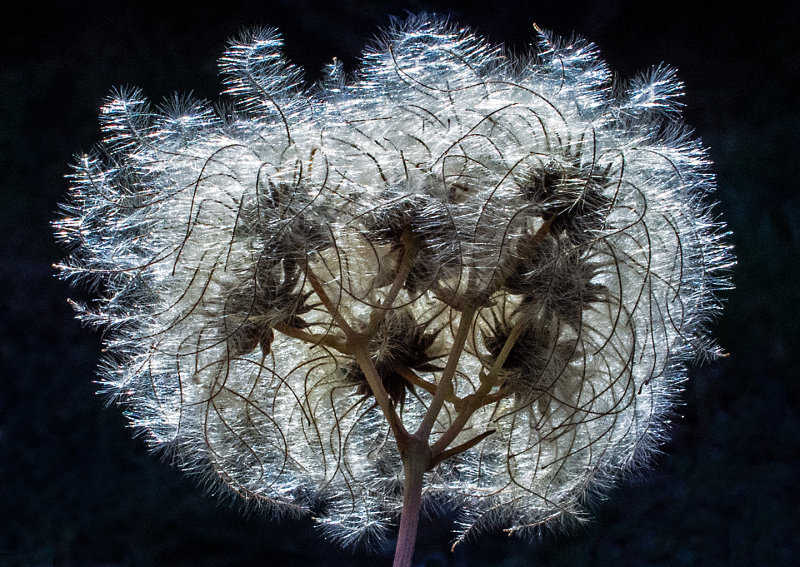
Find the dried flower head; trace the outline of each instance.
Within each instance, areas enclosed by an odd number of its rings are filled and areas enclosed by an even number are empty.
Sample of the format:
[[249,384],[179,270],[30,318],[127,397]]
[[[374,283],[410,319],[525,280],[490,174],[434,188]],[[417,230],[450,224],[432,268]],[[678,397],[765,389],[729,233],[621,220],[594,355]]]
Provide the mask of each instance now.
[[347,81],[339,63],[329,66],[325,80],[312,91],[302,89],[300,70],[283,61],[279,36],[273,31],[251,33],[231,44],[220,64],[235,110],[219,117],[205,103],[179,99],[153,110],[137,91],[115,93],[102,110],[105,142],[95,154],[80,158],[58,234],[73,250],[61,274],[98,283],[102,298],[78,311],[82,319],[108,328],[104,384],[153,447],[168,447],[181,466],[276,512],[309,513],[344,543],[383,535],[406,504],[400,535],[414,531],[421,501],[460,509],[460,539],[475,529],[502,527],[521,533],[584,516],[583,498],[646,457],[664,438],[664,425],[690,359],[717,353],[705,334],[731,256],[705,200],[713,185],[705,152],[681,124],[677,99],[682,89],[671,70],[661,66],[624,85],[616,84],[592,43],[562,42],[541,33],[538,54],[516,58],[472,33],[439,20],[417,17],[396,25],[366,54],[359,75]]

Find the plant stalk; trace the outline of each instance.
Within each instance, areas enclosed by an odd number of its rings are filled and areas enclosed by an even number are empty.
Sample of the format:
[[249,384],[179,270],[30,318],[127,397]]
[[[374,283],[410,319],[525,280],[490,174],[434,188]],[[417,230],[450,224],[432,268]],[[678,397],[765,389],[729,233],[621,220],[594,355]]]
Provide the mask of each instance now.
[[405,476],[404,487],[404,497],[393,567],[411,567],[418,527],[422,500],[423,482],[424,473],[430,464],[430,450],[427,443],[421,442],[413,436],[409,436],[413,441],[403,455],[404,472]]

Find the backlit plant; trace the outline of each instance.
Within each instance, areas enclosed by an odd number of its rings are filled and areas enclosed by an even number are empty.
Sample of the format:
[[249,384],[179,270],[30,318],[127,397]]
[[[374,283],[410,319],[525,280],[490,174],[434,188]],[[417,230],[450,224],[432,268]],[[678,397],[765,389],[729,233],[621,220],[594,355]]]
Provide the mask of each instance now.
[[305,90],[300,70],[284,61],[276,31],[253,32],[232,43],[220,63],[233,110],[220,116],[206,103],[179,98],[154,110],[137,91],[117,92],[102,109],[104,143],[95,153],[78,159],[69,203],[55,228],[72,253],[59,269],[65,277],[90,280],[100,292],[96,303],[78,308],[81,319],[107,328],[107,356],[101,370],[105,386],[153,448],[167,448],[182,467],[251,502],[281,513],[312,514],[328,533],[345,543],[383,537],[400,517],[396,565],[410,565],[420,506],[435,505],[460,511],[457,542],[475,530],[501,528],[521,534],[584,518],[584,498],[647,457],[660,442],[688,361],[716,353],[704,330],[718,306],[713,293],[727,282],[718,274],[732,261],[705,198],[714,185],[705,152],[680,123],[677,82],[672,70],[661,66],[625,84],[615,83],[592,43],[563,42],[541,33],[537,55],[516,57],[461,28],[421,16],[395,26],[364,58],[359,74],[347,79],[336,62],[320,85]]

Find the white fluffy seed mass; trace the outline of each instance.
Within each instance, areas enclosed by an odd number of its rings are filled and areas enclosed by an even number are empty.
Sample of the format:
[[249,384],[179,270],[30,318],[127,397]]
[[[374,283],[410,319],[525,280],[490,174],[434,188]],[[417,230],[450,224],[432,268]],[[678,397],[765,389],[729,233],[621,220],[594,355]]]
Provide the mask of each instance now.
[[616,83],[592,44],[578,40],[563,42],[541,33],[537,53],[518,57],[448,22],[419,16],[395,25],[367,54],[354,78],[333,63],[315,88],[303,88],[301,71],[281,58],[281,40],[274,30],[249,34],[232,43],[220,63],[232,109],[222,117],[206,103],[180,98],[153,110],[138,92],[119,92],[102,108],[104,142],[95,154],[79,158],[69,202],[55,228],[72,253],[60,268],[64,276],[94,282],[100,299],[79,309],[80,318],[105,327],[108,355],[101,371],[105,386],[153,448],[168,448],[181,467],[272,511],[310,514],[345,543],[382,536],[402,506],[403,468],[392,432],[347,344],[343,323],[370,335],[370,354],[387,392],[409,432],[421,423],[452,352],[461,317],[475,315],[452,377],[453,388],[433,427],[432,443],[457,420],[471,394],[483,396],[450,446],[480,440],[426,472],[424,503],[460,510],[460,534],[501,527],[525,534],[543,525],[582,518],[586,495],[641,461],[659,444],[688,361],[716,352],[705,333],[732,258],[706,201],[713,184],[705,152],[680,123],[680,85],[669,68],[659,67],[625,84]]

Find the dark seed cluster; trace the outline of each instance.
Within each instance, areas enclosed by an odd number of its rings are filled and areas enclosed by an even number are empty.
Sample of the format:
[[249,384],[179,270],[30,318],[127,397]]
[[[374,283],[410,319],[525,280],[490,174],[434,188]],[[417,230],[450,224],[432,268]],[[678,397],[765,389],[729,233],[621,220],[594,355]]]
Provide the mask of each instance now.
[[[407,393],[415,393],[414,385],[403,373],[410,372],[435,372],[443,369],[434,363],[445,355],[436,343],[439,331],[426,331],[424,326],[417,324],[410,312],[403,310],[389,311],[371,343],[370,350],[376,353],[372,358],[382,383],[393,403],[403,406]],[[354,362],[344,368],[345,381],[356,386],[356,391],[359,396],[371,397],[373,393],[360,366]]]
[[382,538],[403,506],[405,473],[420,498],[458,507],[461,539],[482,527],[537,534],[543,524],[582,516],[585,492],[608,481],[660,443],[687,364],[695,355],[715,352],[706,332],[732,260],[719,223],[703,201],[713,185],[704,148],[683,129],[675,99],[682,89],[670,68],[658,67],[627,84],[619,84],[591,44],[577,38],[563,43],[541,32],[537,56],[516,56],[463,28],[427,16],[397,23],[364,57],[360,71],[349,79],[335,62],[315,90],[303,89],[302,71],[282,58],[282,41],[276,30],[254,31],[231,43],[220,63],[231,102],[223,117],[204,103],[179,98],[155,111],[138,91],[119,91],[103,108],[104,146],[77,163],[69,202],[55,228],[71,254],[60,268],[64,276],[91,282],[99,300],[78,308],[81,320],[108,327],[103,383],[153,447],[170,447],[183,467],[272,511],[313,514],[329,533],[347,543]]
[[[438,280],[446,279],[459,271],[462,265],[454,223],[446,206],[436,198],[430,195],[417,193],[409,196],[401,191],[397,190],[386,194],[387,204],[367,215],[365,236],[369,241],[379,244],[389,245],[398,258],[397,266],[402,258],[402,251],[408,248],[414,248],[413,264],[403,285],[412,296],[416,296],[433,287]],[[377,284],[384,285],[394,279],[394,270],[387,272],[385,279]]]

